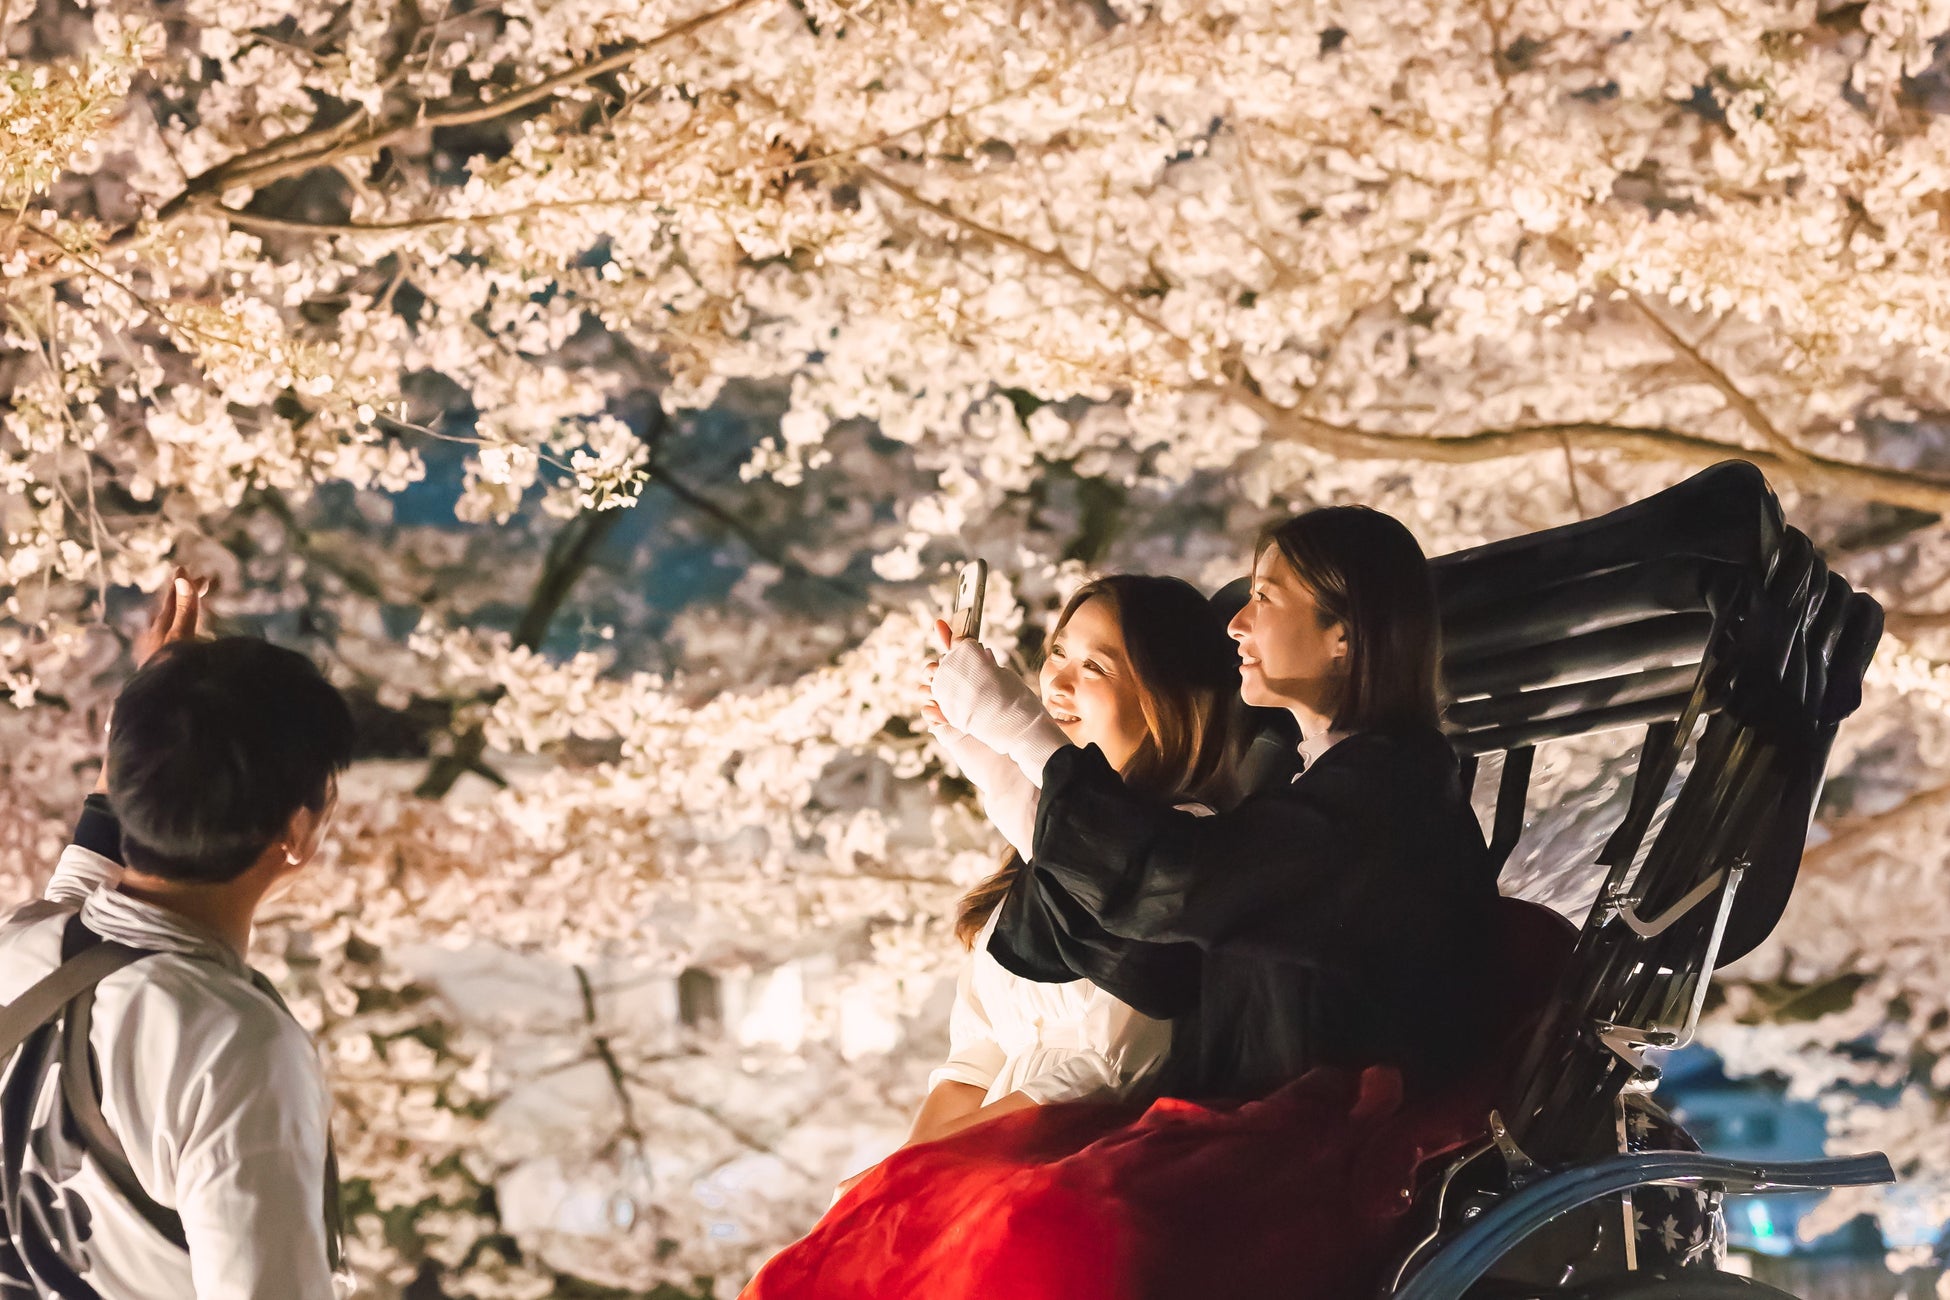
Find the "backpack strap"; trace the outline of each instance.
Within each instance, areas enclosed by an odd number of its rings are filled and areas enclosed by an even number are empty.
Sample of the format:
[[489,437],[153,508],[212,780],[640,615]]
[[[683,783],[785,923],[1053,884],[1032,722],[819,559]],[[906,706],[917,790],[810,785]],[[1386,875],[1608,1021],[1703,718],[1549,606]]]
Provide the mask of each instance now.
[[[67,960],[24,992],[12,1002],[0,1007],[0,1061],[12,1056],[35,1030],[57,1017],[79,994],[90,992],[102,979],[147,955],[146,951],[107,941],[98,941]],[[66,958],[69,937],[76,928],[82,929],[78,912],[64,934],[63,951]]]
[[[69,1000],[60,1028],[60,1086],[64,1106],[85,1150],[126,1203],[170,1243],[187,1251],[187,1240],[180,1217],[146,1193],[129,1162],[123,1145],[102,1113],[100,1071],[89,1041],[93,1003],[99,978],[87,984]],[[67,922],[62,941],[63,970],[72,969],[105,949],[116,948],[136,958],[151,955],[148,950],[136,949],[104,940],[82,922],[78,913]]]
[[72,904],[58,902],[44,898],[36,898],[17,907],[7,918],[7,924],[28,923],[46,919],[52,916],[77,910]]
[[101,1107],[101,1083],[97,1061],[88,1041],[95,991],[91,986],[73,1000],[61,1026],[60,1088],[68,1115],[82,1139],[82,1145],[129,1207],[175,1247],[188,1251],[187,1237],[180,1215],[156,1201],[143,1187],[127,1157],[126,1150],[106,1120]]

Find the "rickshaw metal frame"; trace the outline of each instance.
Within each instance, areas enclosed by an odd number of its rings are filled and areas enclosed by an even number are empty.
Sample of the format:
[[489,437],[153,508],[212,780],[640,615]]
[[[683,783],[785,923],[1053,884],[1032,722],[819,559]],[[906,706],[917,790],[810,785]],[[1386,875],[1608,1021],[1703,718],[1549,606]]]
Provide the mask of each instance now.
[[[1872,1185],[1894,1181],[1889,1160],[1878,1154],[1768,1165],[1682,1150],[1590,1157],[1630,1091],[1649,1091],[1659,1072],[1645,1055],[1692,1041],[1715,970],[1763,940],[1786,903],[1836,727],[1859,704],[1861,677],[1881,630],[1881,607],[1826,570],[1806,538],[1786,525],[1758,469],[1731,461],[1612,515],[1438,559],[1433,563],[1444,617],[1445,673],[1459,691],[1448,717],[1469,780],[1482,753],[1504,753],[1489,846],[1500,867],[1520,838],[1536,745],[1623,726],[1647,727],[1625,812],[1594,862],[1606,869],[1549,1012],[1535,1029],[1509,1095],[1489,1116],[1488,1133],[1449,1162],[1421,1199],[1430,1229],[1403,1254],[1382,1292],[1396,1300],[1461,1300],[1513,1250],[1568,1213],[1620,1196],[1625,1215],[1622,1273],[1639,1268],[1629,1197],[1659,1184],[1734,1194]],[[1469,1170],[1500,1183],[1489,1195],[1456,1196],[1457,1182]],[[1695,756],[1659,829],[1646,842],[1689,747]],[[1552,1284],[1518,1283],[1543,1294]]]

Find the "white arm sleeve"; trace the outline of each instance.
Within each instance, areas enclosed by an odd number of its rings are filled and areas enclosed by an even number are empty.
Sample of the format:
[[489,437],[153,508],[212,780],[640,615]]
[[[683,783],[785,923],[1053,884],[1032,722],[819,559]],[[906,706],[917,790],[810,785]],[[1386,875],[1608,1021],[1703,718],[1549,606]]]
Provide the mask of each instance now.
[[334,1300],[335,1291],[327,1254],[323,1207],[323,1148],[316,1151],[263,1150],[238,1153],[210,1171],[210,1177],[196,1184],[180,1211],[189,1248],[192,1275],[198,1300]]
[[1077,1100],[1115,1092],[1119,1086],[1115,1068],[1105,1056],[1095,1053],[1076,1053],[1066,1057],[1056,1065],[1021,1083],[1016,1090],[1038,1105]]
[[1040,699],[1017,675],[998,664],[987,649],[971,639],[958,642],[941,659],[933,677],[933,696],[950,726],[966,732],[986,746],[1008,757],[1040,787],[1041,773],[1052,755],[1070,742],[1043,709]]
[[992,1086],[1006,1059],[1006,1055],[996,1039],[993,1026],[973,987],[974,953],[964,963],[957,982],[956,996],[949,1023],[950,1051],[948,1059],[930,1074],[927,1084],[929,1093],[945,1082],[955,1082],[987,1090]]
[[980,795],[985,816],[1025,860],[1031,855],[1041,790],[1024,775],[1016,763],[966,734],[949,727],[936,727],[934,735]]

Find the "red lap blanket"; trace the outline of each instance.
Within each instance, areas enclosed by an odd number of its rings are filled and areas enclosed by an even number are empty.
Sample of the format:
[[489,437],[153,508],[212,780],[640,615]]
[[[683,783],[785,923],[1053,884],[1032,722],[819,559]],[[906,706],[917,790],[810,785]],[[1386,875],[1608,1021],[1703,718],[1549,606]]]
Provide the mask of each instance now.
[[745,1290],[743,1300],[1218,1300],[1276,1295],[1297,1300],[1345,1300],[1370,1294],[1401,1243],[1400,1223],[1420,1174],[1440,1156],[1481,1135],[1486,1108],[1477,1097],[1404,1105],[1399,1075],[1376,1067],[1361,1073],[1318,1069],[1261,1101],[1226,1107],[1164,1099],[1139,1113],[1128,1107],[1078,1102],[1018,1112],[949,1138],[897,1152],[865,1177],[804,1238],[772,1259]]

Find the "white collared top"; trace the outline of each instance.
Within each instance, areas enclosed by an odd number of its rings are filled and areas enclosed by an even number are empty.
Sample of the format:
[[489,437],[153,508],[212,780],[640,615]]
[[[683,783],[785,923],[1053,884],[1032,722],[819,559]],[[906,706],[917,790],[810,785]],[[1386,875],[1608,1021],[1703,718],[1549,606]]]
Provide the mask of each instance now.
[[1323,731],[1311,737],[1303,738],[1296,747],[1303,761],[1303,771],[1312,767],[1327,750],[1344,739],[1348,733],[1337,731]]

